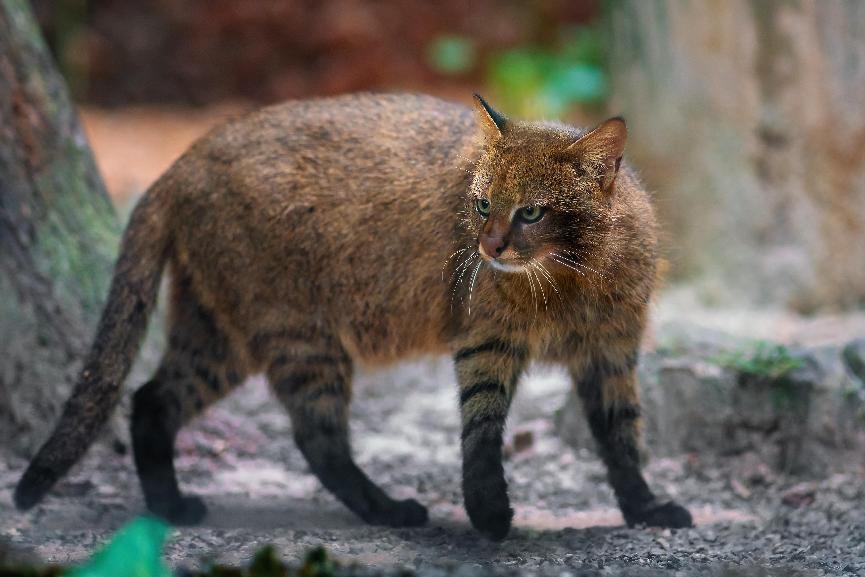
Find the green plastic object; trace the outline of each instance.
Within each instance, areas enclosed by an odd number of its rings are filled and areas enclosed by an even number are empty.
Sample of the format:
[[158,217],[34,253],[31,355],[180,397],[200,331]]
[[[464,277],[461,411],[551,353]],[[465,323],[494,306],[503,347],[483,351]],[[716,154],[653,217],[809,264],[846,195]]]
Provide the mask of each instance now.
[[132,521],[117,532],[110,542],[94,555],[85,564],[66,573],[63,577],[171,577],[171,572],[162,557],[163,548],[170,528],[164,523],[152,517],[139,517]]

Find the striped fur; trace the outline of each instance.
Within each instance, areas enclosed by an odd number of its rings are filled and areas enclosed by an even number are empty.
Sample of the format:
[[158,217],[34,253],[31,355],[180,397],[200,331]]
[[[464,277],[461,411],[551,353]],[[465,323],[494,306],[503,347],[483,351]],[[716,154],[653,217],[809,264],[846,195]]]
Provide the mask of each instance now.
[[[624,121],[612,118],[590,133],[558,123],[513,122],[480,100],[476,110],[417,95],[356,95],[273,106],[223,126],[193,145],[146,194],[130,219],[105,311],[82,375],[55,431],[29,467],[14,493],[19,508],[32,507],[87,449],[110,414],[146,326],[164,267],[170,269],[171,295],[168,345],[157,373],[134,395],[132,429],[135,460],[148,508],[175,523],[196,523],[207,513],[202,500],[180,492],[172,459],[177,431],[252,374],[263,373],[292,420],[294,440],[323,485],[366,522],[396,526],[420,525],[428,514],[415,500],[395,501],[369,479],[352,459],[348,420],[353,375],[356,365],[381,366],[418,354],[451,354],[458,379],[465,505],[473,525],[495,540],[507,535],[512,517],[501,450],[507,415],[520,376],[531,361],[555,362],[570,368],[627,522],[681,527],[691,521],[685,509],[655,500],[639,470],[639,404],[633,372],[656,272],[656,231],[649,199],[621,158],[625,137]],[[524,208],[541,207],[540,216],[529,221]]]
[[528,358],[528,351],[525,345],[495,337],[476,341],[468,341],[455,352],[454,358],[460,389],[459,401],[462,418],[463,489],[466,509],[474,526],[493,539],[501,539],[506,535],[512,519],[502,461],[502,439],[508,410],[520,375]]

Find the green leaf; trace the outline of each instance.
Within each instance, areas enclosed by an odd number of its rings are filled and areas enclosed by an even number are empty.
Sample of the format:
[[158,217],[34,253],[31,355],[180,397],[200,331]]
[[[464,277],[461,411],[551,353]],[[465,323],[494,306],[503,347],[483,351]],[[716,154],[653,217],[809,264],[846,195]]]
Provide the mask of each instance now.
[[66,573],[66,577],[171,577],[171,572],[162,559],[162,551],[170,528],[159,520],[149,517],[139,517],[128,524],[116,533],[112,540],[99,551],[85,564]]

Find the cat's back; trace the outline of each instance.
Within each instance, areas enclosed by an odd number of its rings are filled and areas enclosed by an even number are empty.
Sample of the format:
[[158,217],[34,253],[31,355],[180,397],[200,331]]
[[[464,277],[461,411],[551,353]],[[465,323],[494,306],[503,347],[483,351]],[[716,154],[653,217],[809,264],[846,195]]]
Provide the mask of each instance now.
[[404,178],[421,177],[431,170],[452,168],[473,138],[475,128],[471,111],[467,107],[428,96],[411,94],[356,94],[329,98],[287,102],[267,107],[228,124],[209,135],[199,146],[206,157],[216,165],[226,167],[241,178],[266,179],[285,174],[328,181],[343,179],[350,171],[352,178]]
[[[163,192],[175,260],[180,268],[195,279],[200,300],[231,319],[227,323],[241,331],[252,330],[278,309],[316,311],[321,318],[353,319],[360,326],[372,319],[413,319],[436,334],[443,331],[437,311],[445,307],[447,289],[441,281],[441,264],[452,251],[458,211],[462,208],[469,178],[468,169],[479,144],[473,115],[469,108],[427,96],[362,94],[315,100],[290,102],[265,108],[217,129],[194,145],[171,169]],[[416,329],[402,339],[404,347],[416,347],[415,340],[430,340]],[[356,315],[351,303],[364,301],[365,315]],[[429,317],[417,318],[421,301]],[[407,289],[399,279],[411,279],[412,289]]]
[[[368,213],[395,202],[427,205],[431,219],[438,212],[453,212],[454,191],[463,186],[470,159],[477,147],[476,128],[470,108],[425,95],[368,93],[290,102],[266,107],[217,128],[193,145],[169,170],[165,204],[182,237],[205,239],[230,233],[235,229],[256,229],[255,235],[271,242],[298,225],[319,229],[337,224],[342,227],[361,226]],[[184,225],[189,222],[197,223],[193,231]],[[294,222],[300,213],[304,223]]]

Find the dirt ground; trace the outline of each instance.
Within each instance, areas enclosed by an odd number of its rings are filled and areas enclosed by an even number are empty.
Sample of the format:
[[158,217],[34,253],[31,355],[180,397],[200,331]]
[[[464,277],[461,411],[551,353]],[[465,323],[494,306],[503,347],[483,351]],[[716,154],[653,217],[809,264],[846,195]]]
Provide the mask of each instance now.
[[[357,459],[371,476],[397,497],[415,497],[430,508],[431,520],[426,528],[398,530],[365,526],[320,487],[291,441],[290,423],[261,380],[255,379],[180,435],[178,471],[187,490],[206,496],[211,513],[202,527],[177,529],[167,551],[172,566],[198,567],[210,560],[243,564],[263,544],[273,543],[287,560],[298,560],[313,546],[323,544],[343,563],[424,569],[480,566],[528,570],[532,573],[562,576],[586,571],[615,574],[624,569],[692,574],[717,571],[726,566],[796,569],[815,575],[865,575],[865,472],[860,462],[815,482],[790,479],[731,460],[692,455],[650,462],[646,472],[654,488],[688,505],[696,516],[697,528],[677,531],[624,527],[598,459],[588,451],[575,452],[563,446],[553,431],[550,417],[563,403],[567,384],[562,373],[537,368],[523,382],[509,423],[510,439],[516,434],[531,441],[513,449],[506,467],[516,512],[515,527],[507,540],[499,544],[486,541],[472,530],[461,507],[457,404],[451,364],[445,360],[419,362],[385,373],[363,375],[356,388],[353,430]],[[98,446],[42,506],[22,515],[11,508],[11,491],[24,463],[19,461],[0,463],[0,538],[34,552],[49,562],[70,563],[83,559],[116,528],[144,510],[130,458]]]

